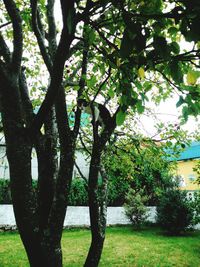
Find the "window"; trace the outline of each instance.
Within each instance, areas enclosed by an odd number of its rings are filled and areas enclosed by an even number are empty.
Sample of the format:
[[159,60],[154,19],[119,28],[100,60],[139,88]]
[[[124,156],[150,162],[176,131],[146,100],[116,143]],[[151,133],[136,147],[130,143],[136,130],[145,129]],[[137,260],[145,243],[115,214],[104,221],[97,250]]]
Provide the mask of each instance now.
[[196,174],[190,174],[188,175],[188,179],[190,182],[194,182],[196,178],[195,175]]

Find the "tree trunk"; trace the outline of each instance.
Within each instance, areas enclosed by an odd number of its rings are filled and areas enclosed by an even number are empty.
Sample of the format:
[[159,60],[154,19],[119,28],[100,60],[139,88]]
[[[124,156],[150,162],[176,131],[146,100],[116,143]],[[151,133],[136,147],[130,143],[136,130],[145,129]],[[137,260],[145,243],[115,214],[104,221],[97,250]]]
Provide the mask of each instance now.
[[[56,205],[53,204],[52,190],[50,193],[50,197],[48,207],[48,214],[42,217],[41,208],[41,204],[39,204],[40,208],[38,209],[37,195],[32,186],[31,163],[31,155],[33,143],[32,137],[28,130],[24,126],[20,108],[20,100],[17,104],[17,98],[14,100],[13,94],[17,91],[15,87],[6,87],[13,93],[7,97],[6,102],[3,101],[3,108],[2,117],[6,142],[6,151],[9,164],[11,187],[11,191],[14,211],[17,227],[26,251],[28,258],[31,267],[62,267],[61,236],[63,223],[66,211],[67,201],[66,196],[69,192],[69,188],[72,175],[73,165],[73,154],[68,155],[62,161],[62,169],[58,178],[56,198],[55,202]],[[53,177],[54,168],[48,170],[49,177]],[[48,173],[45,170],[45,157],[42,163],[45,175]],[[49,184],[46,184],[46,192],[48,193]],[[45,184],[43,183],[42,187],[44,190]],[[39,143],[42,147],[45,144]],[[51,162],[50,157],[47,162]],[[49,207],[53,205],[55,206],[55,208]],[[67,159],[69,163],[65,164]],[[46,167],[47,169],[49,167],[48,163]],[[43,141],[38,139],[38,142]]]
[[93,149],[90,166],[90,170],[88,188],[89,203],[91,227],[92,239],[90,247],[84,266],[87,267],[94,267],[98,266],[101,256],[102,253],[105,236],[106,220],[105,215],[106,217],[105,209],[102,209],[102,207],[100,204],[100,200],[98,194],[98,180],[100,168],[100,164],[101,150],[98,146],[99,145],[94,144]]

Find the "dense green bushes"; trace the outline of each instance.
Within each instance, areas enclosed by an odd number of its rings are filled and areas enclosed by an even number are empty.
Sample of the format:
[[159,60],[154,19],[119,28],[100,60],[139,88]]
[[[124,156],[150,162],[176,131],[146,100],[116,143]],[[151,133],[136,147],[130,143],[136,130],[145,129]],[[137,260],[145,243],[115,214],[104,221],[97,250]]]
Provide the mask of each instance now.
[[[108,188],[108,205],[111,206],[120,206],[124,204],[124,201],[125,195],[128,190],[129,186],[128,182],[125,181],[119,177],[120,178],[114,178],[110,180]],[[86,183],[83,179],[79,178],[75,178],[72,182],[71,189],[69,197],[69,202],[68,202],[70,206],[87,206],[88,204],[87,184]],[[0,204],[10,204],[12,203],[10,190],[10,180],[0,179]],[[37,189],[37,182],[33,180],[33,186],[36,191]]]
[[186,194],[186,192],[178,190],[179,189],[171,189],[162,194],[160,198],[159,204],[157,207],[157,221],[160,226],[166,231],[171,234],[176,235],[177,235],[184,231],[189,227],[192,227],[194,223],[194,217],[195,211],[193,207],[193,200],[188,198]]
[[69,206],[87,206],[88,204],[87,183],[82,179],[78,178],[76,178],[72,180],[71,188],[69,198]]
[[[69,198],[69,205],[74,206],[86,206],[88,201],[87,192],[86,182],[84,180],[80,179],[73,179],[71,188],[71,192]],[[0,179],[0,204],[12,204],[10,188],[10,180]],[[37,181],[33,181],[33,187],[36,191],[37,189]]]
[[10,188],[10,184],[9,180],[1,179],[0,180],[0,204],[10,204],[12,203],[11,196]]

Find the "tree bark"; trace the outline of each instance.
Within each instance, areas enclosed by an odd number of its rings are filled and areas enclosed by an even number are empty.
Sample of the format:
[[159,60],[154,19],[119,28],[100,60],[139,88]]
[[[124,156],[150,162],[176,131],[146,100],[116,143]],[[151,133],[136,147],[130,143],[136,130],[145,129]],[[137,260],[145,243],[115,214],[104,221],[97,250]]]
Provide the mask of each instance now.
[[[101,256],[102,253],[105,236],[105,223],[102,228],[102,221],[101,212],[99,199],[98,192],[98,182],[100,167],[101,148],[98,146],[98,142],[95,142],[93,147],[93,151],[91,157],[91,158],[88,187],[89,205],[90,217],[91,227],[92,239],[90,247],[84,266],[87,267],[94,267],[98,266]],[[105,222],[106,218],[103,218],[103,222]]]
[[[97,267],[99,263],[101,256],[103,248],[105,237],[106,224],[107,216],[107,189],[108,179],[104,169],[101,165],[101,156],[104,149],[105,149],[106,143],[108,141],[116,126],[116,113],[110,123],[109,128],[105,128],[99,135],[98,129],[98,125],[93,122],[93,137],[94,139],[92,152],[91,157],[89,176],[88,186],[89,206],[91,227],[92,239],[90,247],[84,266],[87,267]],[[102,186],[101,190],[98,190],[98,186],[99,172],[102,176]],[[101,191],[99,196],[98,191]]]

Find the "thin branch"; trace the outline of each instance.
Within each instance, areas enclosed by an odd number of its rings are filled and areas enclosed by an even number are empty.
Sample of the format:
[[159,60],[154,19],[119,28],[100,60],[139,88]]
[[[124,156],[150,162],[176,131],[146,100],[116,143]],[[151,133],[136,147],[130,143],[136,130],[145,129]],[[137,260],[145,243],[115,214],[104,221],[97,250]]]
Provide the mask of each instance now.
[[93,103],[101,90],[104,85],[105,83],[106,85],[106,83],[109,79],[111,75],[111,66],[109,66],[108,73],[108,75],[100,85],[98,90],[95,95],[91,103]]
[[96,26],[91,20],[90,22],[91,26],[96,30],[101,38],[107,43],[109,47],[114,48],[117,52],[119,50],[117,46],[106,38],[102,32],[100,31],[98,27],[96,27]]
[[[83,34],[83,37],[85,41],[84,43],[83,50],[82,62],[81,71],[81,77],[79,83],[78,98],[82,96],[86,83],[86,76],[87,72],[88,58],[89,45],[87,41],[86,30],[86,28],[87,22],[85,22]],[[77,136],[79,131],[80,126],[81,112],[81,111],[77,105],[77,108],[75,114],[75,119],[74,132],[75,136]]]
[[45,46],[44,37],[42,35],[40,30],[38,26],[38,13],[37,4],[37,0],[32,0],[30,1],[31,3],[32,21],[32,24],[33,30],[37,39],[38,44],[44,61],[46,65],[49,72],[50,74],[52,70],[52,62],[47,52],[47,50]]
[[13,22],[9,21],[5,23],[1,25],[0,24],[0,29],[9,25]]
[[87,185],[88,181],[86,177],[85,177],[80,168],[76,162],[77,161],[74,162],[76,169],[77,169],[79,174],[80,174],[81,178],[86,182]]
[[91,156],[92,155],[91,151],[87,148],[83,140],[81,133],[80,132],[79,136],[81,143],[85,151]]
[[[157,69],[154,69],[159,72],[169,84],[169,85],[173,86],[174,89],[176,89],[181,92],[184,93],[182,89],[177,85],[170,80],[164,73]],[[178,92],[177,94],[179,95]]]

